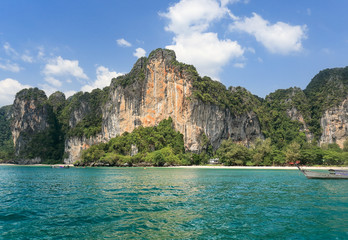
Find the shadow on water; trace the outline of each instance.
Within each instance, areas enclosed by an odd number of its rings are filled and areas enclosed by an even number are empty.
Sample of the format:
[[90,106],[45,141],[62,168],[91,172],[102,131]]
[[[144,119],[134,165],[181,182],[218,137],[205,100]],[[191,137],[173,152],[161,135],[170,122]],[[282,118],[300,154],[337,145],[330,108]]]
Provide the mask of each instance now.
[[348,231],[348,181],[308,180],[297,171],[285,170],[245,170],[223,169],[119,168],[54,169],[39,167],[18,167],[0,166],[0,236],[5,239],[36,238],[40,237],[68,239],[98,239],[103,238],[120,239],[232,239],[313,239],[313,236],[320,236],[319,239],[346,239]]

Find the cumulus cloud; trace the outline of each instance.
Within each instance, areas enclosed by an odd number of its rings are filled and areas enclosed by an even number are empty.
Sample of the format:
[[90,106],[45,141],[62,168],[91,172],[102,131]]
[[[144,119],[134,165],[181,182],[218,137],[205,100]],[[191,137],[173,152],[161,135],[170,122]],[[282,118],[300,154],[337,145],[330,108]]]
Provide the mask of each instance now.
[[306,25],[298,26],[300,25],[293,26],[283,22],[279,22],[272,24],[268,21],[264,19],[259,15],[253,12],[253,16],[249,18],[247,17],[236,21],[230,25],[230,30],[233,31],[239,30],[245,32],[254,36],[256,40],[266,47],[266,49],[272,53],[284,54],[284,55],[292,53],[301,51],[303,48],[302,44],[302,40],[306,39]]
[[7,71],[14,72],[19,72],[21,69],[19,65],[15,63],[12,63],[8,61],[5,63],[0,63],[0,69]]
[[64,93],[66,97],[67,98],[68,98],[76,93],[76,91],[71,90],[69,91],[65,91]]
[[82,79],[88,79],[87,75],[85,74],[83,70],[79,65],[79,61],[75,60],[70,60],[64,59],[60,56],[57,57],[49,60],[49,61],[45,66],[43,73],[47,76],[71,76]]
[[14,100],[16,93],[21,90],[25,88],[30,88],[31,86],[22,84],[16,80],[10,78],[6,78],[6,79],[0,81],[0,106],[12,104]]
[[160,15],[168,19],[169,23],[165,28],[166,31],[170,31],[176,34],[188,34],[193,31],[198,32],[202,32],[208,29],[209,26],[212,21],[222,18],[225,14],[229,12],[228,8],[225,7],[229,1],[224,1],[224,4],[221,6],[219,2],[215,0],[181,0],[180,2],[170,7],[169,8],[167,13],[160,13]]
[[111,81],[111,79],[123,75],[122,73],[118,73],[114,71],[109,71],[109,69],[103,66],[99,66],[96,70],[96,79],[93,83],[84,86],[80,89],[85,92],[90,92],[94,89],[98,88],[102,89],[105,87],[110,85]]
[[124,39],[122,37],[121,39],[117,39],[116,41],[119,46],[126,47],[130,47],[133,45]]
[[51,85],[47,84],[38,84],[38,85],[40,88],[41,89],[45,92],[47,96],[49,96],[53,93],[59,90],[55,87]]
[[219,39],[217,33],[207,31],[211,25],[224,17],[228,16],[232,19],[239,19],[233,15],[227,7],[228,4],[238,2],[235,0],[224,0],[220,1],[214,0],[181,0],[180,2],[168,8],[167,13],[160,13],[161,16],[166,18],[170,21],[164,30],[174,32],[173,44],[165,47],[175,51],[178,59],[180,61],[194,65],[200,74],[207,75],[217,79],[221,68],[231,60],[242,57],[244,53],[244,49],[239,45],[237,41],[233,41],[229,39]]
[[193,33],[189,35],[179,35],[174,38],[175,44],[173,45],[166,46],[166,48],[174,50],[180,61],[187,63],[193,64],[201,74],[209,76],[218,79],[218,74],[221,70],[222,66],[226,64],[230,59],[241,57],[243,55],[244,51],[240,45],[236,42],[228,39],[226,40],[219,40],[216,33],[208,32],[210,33]]
[[137,48],[133,54],[134,56],[138,58],[143,57],[146,55],[146,51],[142,48]]
[[51,76],[47,76],[46,78],[45,76],[45,81],[52,85],[53,86],[57,87],[61,87],[62,86],[62,82],[60,80],[56,79],[55,78]]

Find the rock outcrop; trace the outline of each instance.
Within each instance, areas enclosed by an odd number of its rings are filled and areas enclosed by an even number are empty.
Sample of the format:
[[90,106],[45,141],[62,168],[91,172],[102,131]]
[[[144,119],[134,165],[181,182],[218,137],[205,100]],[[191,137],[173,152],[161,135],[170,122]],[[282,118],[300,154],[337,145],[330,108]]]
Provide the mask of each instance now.
[[66,157],[64,159],[64,163],[67,164],[73,164],[75,161],[80,159],[82,151],[89,148],[91,146],[98,143],[105,142],[105,140],[101,134],[96,135],[98,136],[92,136],[88,138],[84,136],[80,137],[72,137],[68,138],[65,142],[65,149],[64,149]]
[[348,139],[348,98],[346,98],[341,104],[336,107],[333,107],[325,111],[321,118],[320,123],[322,130],[322,135],[320,139],[320,145],[327,143],[337,143],[343,149],[343,144],[346,139]]
[[28,151],[28,147],[33,138],[36,134],[44,131],[49,127],[48,120],[48,105],[44,103],[47,99],[45,94],[42,90],[36,89],[25,89],[17,93],[12,109],[12,122],[11,127],[15,151],[15,155],[18,159],[18,162],[30,164],[31,163],[40,163],[41,161],[40,157],[27,155]]
[[[242,142],[246,143],[262,136],[259,122],[255,113],[249,112],[242,115],[237,115],[229,111],[211,103],[205,103],[193,96],[193,87],[194,75],[190,71],[183,69],[176,63],[175,54],[173,51],[158,49],[150,54],[148,59],[140,58],[128,76],[121,78],[115,80],[111,87],[109,100],[103,109],[103,135],[107,140],[121,134],[126,131],[131,132],[138,126],[155,126],[161,121],[170,117],[172,118],[176,129],[183,134],[186,150],[197,152],[201,151],[203,135],[207,137],[215,149],[219,146],[222,140],[230,137],[236,141]],[[125,78],[135,76],[141,77],[133,81],[130,78],[131,83],[125,86],[122,82]]]
[[[274,134],[282,138],[287,129],[291,136],[285,141],[292,142],[298,135],[303,139],[305,133],[308,141],[319,140],[319,144],[336,143],[341,147],[348,136],[348,68],[327,69],[316,75],[304,91],[298,88],[281,89],[270,94],[264,99],[260,99],[241,87],[231,87],[227,90],[225,86],[206,77],[200,78],[193,66],[177,62],[175,54],[172,50],[157,49],[151,53],[148,58],[140,58],[129,73],[112,80],[110,87],[94,90],[90,93],[80,92],[67,99],[62,92],[57,92],[47,98],[44,92],[38,89],[25,89],[17,93],[13,106],[2,109],[1,116],[2,129],[11,123],[11,132],[3,130],[2,145],[9,153],[14,151],[6,147],[11,134],[14,146],[15,162],[24,164],[39,163],[52,160],[59,161],[64,158],[65,163],[73,163],[81,157],[81,152],[92,145],[107,141],[126,132],[131,132],[139,126],[148,127],[157,126],[162,120],[171,118],[175,129],[183,135],[185,149],[198,154],[208,146],[216,150],[224,139],[230,138],[234,141],[247,145],[258,138],[264,138],[261,129],[260,116],[265,136],[272,138]],[[137,145],[132,145],[131,155],[137,154],[138,150]],[[7,112],[11,112],[11,117],[7,116]]]
[[84,93],[80,92],[71,97],[67,102],[62,115],[66,114],[67,118],[62,118],[62,124],[66,126],[65,134],[64,163],[71,164],[80,158],[81,151],[86,149],[95,144],[106,141],[101,133],[102,119],[102,110],[104,98],[108,90],[95,89],[90,93]]
[[[207,142],[217,149],[223,139],[231,138],[235,141],[247,144],[257,138],[263,138],[259,121],[257,115],[252,111],[234,112],[230,109],[209,101],[205,102],[194,95],[194,81],[199,81],[199,77],[194,67],[177,62],[174,51],[158,49],[151,53],[148,58],[142,58],[137,61],[130,73],[113,80],[110,87],[103,90],[95,90],[91,93],[78,93],[66,100],[64,94],[57,92],[47,98],[43,91],[36,89],[25,89],[17,94],[13,107],[13,113],[12,132],[16,156],[19,162],[22,156],[26,156],[25,163],[39,163],[44,158],[57,158],[64,155],[59,149],[54,155],[45,155],[44,151],[49,151],[56,145],[62,146],[65,152],[65,163],[73,163],[81,157],[81,151],[96,143],[105,142],[125,132],[131,132],[138,126],[148,127],[155,126],[165,119],[172,118],[175,129],[183,134],[186,150],[198,153],[204,148]],[[35,141],[39,141],[43,137],[47,138],[47,144],[42,145],[42,151],[31,151],[30,149]],[[236,88],[229,91],[238,91]]]
[[291,107],[291,108],[286,110],[287,114],[291,120],[300,122],[302,124],[302,128],[301,126],[300,131],[304,132],[308,141],[310,142],[312,141],[314,137],[312,133],[310,132],[309,127],[304,118],[301,112],[295,107]]

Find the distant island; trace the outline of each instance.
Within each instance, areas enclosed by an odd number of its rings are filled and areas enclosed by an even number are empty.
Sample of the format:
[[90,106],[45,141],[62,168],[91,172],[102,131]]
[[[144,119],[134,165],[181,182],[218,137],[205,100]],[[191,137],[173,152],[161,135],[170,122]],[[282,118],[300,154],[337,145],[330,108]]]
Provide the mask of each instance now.
[[157,49],[150,53],[148,57],[139,58],[129,73],[112,80],[110,86],[103,89],[96,89],[91,92],[79,92],[67,99],[63,93],[57,91],[48,97],[43,91],[36,88],[24,89],[17,93],[13,105],[0,108],[0,163],[33,164],[43,163],[48,164],[62,163],[86,166],[160,166],[209,164],[209,159],[218,159],[219,163],[229,166],[282,166],[295,161],[310,165],[348,165],[348,67],[323,70],[315,76],[304,90],[296,87],[281,89],[267,95],[264,99],[254,95],[242,87],[226,87],[219,82],[205,76],[200,77],[194,66],[178,62],[173,50]]

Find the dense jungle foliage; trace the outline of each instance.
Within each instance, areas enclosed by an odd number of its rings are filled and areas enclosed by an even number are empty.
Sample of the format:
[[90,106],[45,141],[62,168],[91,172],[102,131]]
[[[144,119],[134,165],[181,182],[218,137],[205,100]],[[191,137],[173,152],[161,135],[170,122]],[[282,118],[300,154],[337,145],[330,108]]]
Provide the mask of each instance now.
[[224,140],[219,148],[216,152],[216,157],[219,157],[221,164],[235,166],[233,165],[248,166],[281,166],[290,164],[299,161],[303,164],[310,165],[348,165],[348,141],[344,142],[346,147],[342,149],[336,144],[326,144],[320,148],[315,144],[304,142],[300,145],[296,140],[281,149],[280,149],[271,143],[271,139],[267,138],[266,140],[259,139],[249,147],[247,147],[241,144],[234,143],[230,140]]
[[162,166],[166,164],[175,165],[184,165],[191,164],[189,157],[189,154],[185,154],[183,135],[179,132],[174,130],[173,121],[170,117],[169,119],[161,121],[157,126],[151,127],[138,127],[131,133],[126,132],[112,139],[107,143],[103,143],[92,146],[88,149],[83,151],[81,160],[75,163],[78,165],[83,165],[98,164],[114,166],[121,166],[125,165],[130,166],[138,164],[148,164],[158,166]]
[[347,97],[348,93],[348,67],[340,68],[326,69],[318,73],[307,86],[304,92],[310,104],[311,120],[309,123],[312,131],[318,141],[321,134],[320,119],[325,110],[329,108],[334,107],[338,105]]
[[[87,92],[79,92],[75,94],[71,97],[66,100],[65,107],[58,114],[58,119],[62,127],[63,133],[68,137],[81,137],[85,136],[87,138],[101,132],[102,124],[102,107],[105,103],[107,99],[109,92],[109,88],[107,87],[102,90],[98,89],[94,89],[91,93]],[[77,119],[73,116],[76,111],[81,119]]]
[[196,80],[193,83],[193,93],[195,97],[201,100],[206,103],[211,103],[217,105],[223,109],[228,109],[235,115],[240,115],[244,113],[252,111],[260,105],[260,100],[255,96],[245,89],[241,87],[231,87],[227,90],[225,86],[220,82],[214,81],[210,78],[206,76],[202,78],[198,76]]
[[277,149],[281,150],[292,142],[297,142],[302,143],[307,141],[304,131],[303,123],[296,120],[291,119],[289,115],[291,111],[297,111],[303,116],[305,121],[310,119],[310,114],[307,109],[309,109],[307,102],[302,90],[294,88],[283,90],[278,90],[268,95],[262,103],[256,110],[262,127],[262,132],[266,138],[270,138],[272,143]]
[[83,151],[81,160],[74,164],[82,166],[88,165],[101,166],[148,166],[185,165],[203,165],[208,164],[210,158],[218,158],[220,164],[228,166],[281,166],[288,165],[299,160],[302,164],[313,165],[348,165],[348,141],[345,142],[345,148],[341,149],[337,144],[327,144],[321,147],[304,141],[300,142],[294,141],[288,144],[284,148],[279,148],[271,142],[270,137],[264,140],[259,139],[248,147],[242,144],[235,143],[231,139],[223,140],[221,146],[214,152],[203,152],[199,154],[190,153],[184,151],[184,144],[182,135],[174,130],[172,119],[164,120],[155,127],[139,127],[131,133],[125,133],[117,137],[112,139],[107,143],[103,143],[92,146],[88,149]]
[[14,156],[14,151],[12,138],[11,129],[11,120],[10,122],[11,116],[11,106],[5,106],[1,108],[0,109],[0,163],[4,161],[12,159]]

